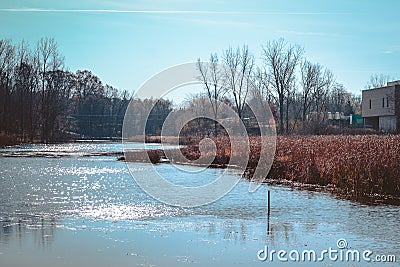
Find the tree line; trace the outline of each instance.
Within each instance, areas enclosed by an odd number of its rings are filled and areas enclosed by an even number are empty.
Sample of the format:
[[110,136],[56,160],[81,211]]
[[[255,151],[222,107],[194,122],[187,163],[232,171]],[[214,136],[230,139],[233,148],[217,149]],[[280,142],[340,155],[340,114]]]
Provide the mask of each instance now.
[[48,142],[73,138],[87,138],[120,137],[123,119],[130,97],[127,91],[121,91],[108,84],[104,84],[98,77],[88,70],[79,70],[74,73],[65,68],[65,60],[60,52],[56,41],[52,38],[42,38],[32,47],[25,41],[14,44],[10,39],[0,40],[0,135],[16,137],[20,142],[35,141]]
[[[316,62],[312,62],[304,57],[304,49],[298,45],[289,43],[282,39],[270,41],[262,47],[261,58],[261,64],[257,65],[255,56],[249,51],[248,46],[244,45],[235,49],[231,47],[223,51],[221,56],[212,52],[208,61],[212,64],[206,65],[198,58],[198,67],[201,79],[204,84],[204,95],[209,99],[215,119],[219,116],[218,112],[221,101],[230,101],[238,116],[243,120],[247,101],[262,101],[271,108],[277,122],[279,134],[287,134],[295,132],[302,132],[317,133],[325,121],[328,112],[338,112],[345,115],[349,115],[356,112],[360,112],[361,98],[348,92],[342,84],[338,83],[331,70]],[[219,63],[227,66],[229,71],[221,71],[216,67]],[[250,82],[254,86],[249,86]]]
[[[220,53],[211,53],[208,64],[204,64],[199,57],[197,62],[199,80],[203,85],[203,92],[194,96],[181,106],[174,108],[171,101],[160,99],[133,99],[131,103],[134,107],[136,116],[150,114],[148,118],[139,118],[147,120],[145,130],[147,135],[160,135],[165,118],[173,111],[177,129],[181,129],[189,134],[208,127],[208,134],[217,135],[222,127],[215,121],[220,118],[229,119],[228,112],[221,107],[221,102],[232,108],[243,122],[248,121],[254,114],[247,103],[258,102],[264,110],[269,106],[277,123],[278,132],[282,134],[299,133],[318,133],[325,126],[327,112],[337,112],[347,115],[360,112],[361,98],[348,92],[342,84],[338,83],[330,70],[317,62],[312,62],[304,57],[304,49],[296,44],[291,44],[282,39],[267,42],[261,49],[260,63],[256,64],[256,58],[245,45],[235,48],[229,47]],[[9,39],[0,39],[0,136],[12,136],[23,142],[35,141],[48,142],[67,139],[88,138],[121,137],[122,126],[125,113],[131,97],[126,90],[122,91],[102,82],[101,79],[88,70],[69,71],[65,64],[65,59],[60,52],[56,41],[52,38],[41,38],[33,47],[25,41],[14,43]],[[185,126],[180,124],[190,114],[203,114],[206,108],[215,119],[199,120]],[[390,78],[383,75],[373,75],[365,88],[379,87]],[[227,67],[222,70],[218,67],[219,63]]]
[[[166,126],[171,134],[183,134],[187,136],[200,135],[216,136],[225,131],[218,120],[232,121],[232,114],[226,111],[226,106],[235,111],[238,118],[244,122],[249,133],[260,133],[253,126],[254,111],[250,106],[266,109],[270,108],[280,134],[317,134],[328,133],[330,129],[334,133],[341,132],[338,127],[332,129],[328,119],[329,112],[347,116],[361,113],[361,96],[352,94],[340,83],[336,79],[332,71],[319,63],[310,61],[304,56],[305,52],[299,45],[287,43],[283,38],[266,43],[262,48],[259,65],[255,56],[249,50],[247,45],[235,48],[229,47],[220,54],[213,52],[205,62],[198,58],[197,62],[198,78],[203,88],[201,92],[192,96],[179,106],[174,108],[172,101],[162,100],[148,100],[133,99],[133,105],[137,117],[134,121],[141,121],[145,120],[141,114],[150,114],[145,129],[146,135],[159,135],[162,128]],[[383,75],[372,75],[366,86],[368,88],[383,86],[390,77]],[[171,116],[172,125],[163,125],[166,116]],[[142,128],[136,127],[136,134],[144,133]],[[204,118],[202,114],[212,114],[212,119]],[[190,118],[198,118],[191,121]]]

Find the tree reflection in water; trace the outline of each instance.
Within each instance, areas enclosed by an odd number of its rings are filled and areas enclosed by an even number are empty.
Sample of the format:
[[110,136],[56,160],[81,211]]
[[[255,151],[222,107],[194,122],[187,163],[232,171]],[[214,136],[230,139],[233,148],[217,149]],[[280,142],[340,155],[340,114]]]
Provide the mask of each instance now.
[[31,236],[35,244],[41,248],[47,249],[50,248],[54,240],[56,230],[57,220],[55,217],[46,218],[34,216],[32,217],[28,217],[16,219],[12,219],[4,218],[0,221],[0,243],[7,244],[13,240],[17,240],[21,244],[26,241],[27,237]]

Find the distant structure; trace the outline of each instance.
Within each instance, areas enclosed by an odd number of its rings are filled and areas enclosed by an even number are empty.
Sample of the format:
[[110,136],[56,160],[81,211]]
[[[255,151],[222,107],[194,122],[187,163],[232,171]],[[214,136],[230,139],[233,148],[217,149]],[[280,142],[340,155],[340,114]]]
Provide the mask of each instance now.
[[364,126],[369,127],[385,132],[396,133],[400,132],[400,80],[398,81],[388,82],[387,86],[365,90],[362,91],[362,115],[364,122]]

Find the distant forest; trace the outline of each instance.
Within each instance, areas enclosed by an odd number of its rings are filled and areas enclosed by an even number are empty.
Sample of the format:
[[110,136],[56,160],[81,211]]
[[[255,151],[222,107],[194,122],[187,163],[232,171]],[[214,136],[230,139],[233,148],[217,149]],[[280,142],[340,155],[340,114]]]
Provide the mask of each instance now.
[[[202,83],[203,91],[189,99],[175,110],[171,101],[160,99],[135,99],[132,103],[136,116],[142,116],[148,109],[152,109],[146,125],[146,135],[159,135],[165,119],[171,111],[175,111],[175,115],[184,117],[187,110],[203,110],[207,101],[211,104],[210,114],[214,114],[215,120],[224,117],[217,101],[227,102],[243,121],[251,119],[252,115],[247,110],[247,102],[256,101],[271,108],[279,134],[322,134],[324,129],[330,126],[325,115],[329,112],[347,115],[360,112],[360,97],[349,93],[342,84],[338,83],[330,70],[317,63],[310,62],[303,57],[304,49],[281,39],[267,43],[262,49],[262,65],[256,65],[254,55],[250,53],[247,46],[226,49],[219,57],[217,53],[211,53],[210,60],[212,68],[209,68],[198,59],[199,78]],[[0,144],[20,142],[51,142],[78,139],[118,138],[122,137],[122,126],[125,113],[131,97],[127,91],[119,90],[103,82],[89,70],[79,70],[73,73],[65,65],[65,60],[53,38],[42,38],[33,46],[24,41],[16,43],[9,39],[0,40]],[[209,134],[213,127],[214,135],[218,134],[216,123],[207,123],[207,128],[200,122],[184,129],[189,135],[205,130]],[[214,66],[222,64],[235,71],[220,74]],[[236,83],[245,77],[249,77],[255,86],[252,91],[246,83]],[[5,138],[13,138],[13,142],[4,141]]]
[[34,141],[49,142],[68,139],[85,138],[120,137],[123,119],[130,97],[127,91],[121,91],[103,82],[89,70],[79,70],[74,73],[68,70],[64,64],[64,58],[60,52],[54,38],[43,38],[37,42],[36,46],[32,47],[25,41],[15,44],[9,39],[0,40],[0,136],[13,137],[22,142]]

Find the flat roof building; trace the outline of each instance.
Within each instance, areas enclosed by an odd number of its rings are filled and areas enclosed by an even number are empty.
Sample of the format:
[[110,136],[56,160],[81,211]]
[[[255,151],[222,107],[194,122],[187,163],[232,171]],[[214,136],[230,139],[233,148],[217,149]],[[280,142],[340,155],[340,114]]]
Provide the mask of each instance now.
[[377,130],[394,133],[399,132],[400,126],[400,121],[399,117],[400,111],[400,81],[395,81],[391,82],[387,82],[387,86],[365,90],[362,91],[362,116],[364,120],[364,125],[368,127],[372,127]]

